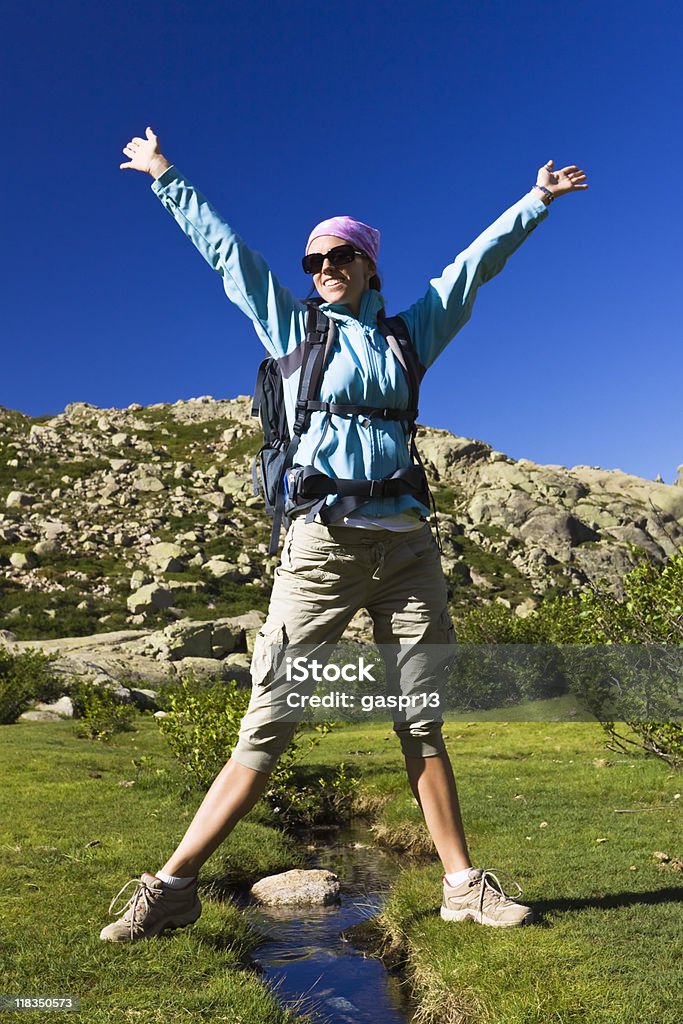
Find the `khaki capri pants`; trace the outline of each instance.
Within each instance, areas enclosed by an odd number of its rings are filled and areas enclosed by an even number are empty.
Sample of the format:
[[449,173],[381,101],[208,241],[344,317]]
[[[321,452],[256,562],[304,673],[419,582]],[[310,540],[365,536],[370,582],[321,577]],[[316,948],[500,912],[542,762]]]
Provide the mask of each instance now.
[[[306,522],[302,517],[294,520],[285,537],[281,563],[277,568],[267,618],[255,641],[251,666],[253,695],[242,721],[238,741],[231,758],[248,767],[269,774],[295,733],[296,722],[272,720],[270,694],[274,674],[272,650],[289,646],[338,643],[355,612],[365,607],[372,619],[376,645],[401,645],[401,651],[418,644],[454,646],[456,639],[447,606],[447,590],[437,546],[426,522],[411,531],[374,530]],[[394,727],[407,757],[435,756],[445,749],[441,730],[443,722],[439,712],[428,711],[407,721],[394,720]]]

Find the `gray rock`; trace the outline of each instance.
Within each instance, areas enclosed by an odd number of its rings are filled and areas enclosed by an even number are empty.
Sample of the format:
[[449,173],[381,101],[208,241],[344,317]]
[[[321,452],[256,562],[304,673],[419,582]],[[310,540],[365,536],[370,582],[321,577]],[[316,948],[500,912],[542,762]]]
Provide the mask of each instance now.
[[127,600],[127,606],[131,614],[137,614],[154,608],[159,609],[167,608],[171,606],[173,599],[171,592],[167,589],[156,584],[152,583],[142,587],[137,591],[129,596]]
[[49,522],[44,522],[41,527],[42,533],[46,541],[56,541],[58,537],[63,537],[71,531],[71,527],[64,522],[59,522],[57,519]]
[[178,676],[183,677],[189,675],[194,676],[199,679],[210,679],[214,678],[227,679],[228,677],[225,664],[212,658],[192,657],[186,657],[173,663]]
[[212,654],[212,623],[206,622],[194,621],[187,619],[166,626],[163,632],[164,642],[168,650],[168,658],[175,661],[187,658],[211,659]]
[[140,492],[147,493],[158,493],[166,489],[162,481],[156,477],[148,476],[135,480],[133,484],[134,489]]
[[204,501],[221,510],[229,510],[234,506],[230,496],[222,491],[213,491],[199,495]]
[[570,550],[578,545],[587,541],[596,541],[600,539],[599,535],[574,516],[548,508],[537,508],[519,528],[520,536],[527,542],[542,542],[544,549],[559,561],[567,561],[570,555]]
[[148,710],[154,711],[157,707],[158,695],[157,691],[150,689],[146,689],[131,687],[129,692],[132,702],[141,710],[147,711]]
[[151,582],[152,577],[147,573],[142,570],[136,570],[131,574],[130,585],[130,589],[134,591],[137,590],[146,584]]
[[37,567],[39,564],[39,560],[37,556],[34,552],[14,552],[9,556],[10,563],[14,568],[21,569],[31,569]]
[[220,579],[225,578],[232,580],[238,580],[241,576],[237,565],[219,558],[215,557],[205,563],[204,568],[215,577]]
[[52,722],[62,720],[62,717],[58,714],[46,711],[40,711],[35,710],[22,713],[19,717],[20,720],[29,721]]
[[251,482],[246,479],[244,474],[241,474],[231,471],[221,477],[218,481],[218,487],[225,493],[231,495],[239,495],[245,492],[251,492]]
[[338,876],[328,870],[314,869],[307,870],[296,869],[263,878],[252,886],[251,895],[259,903],[272,906],[295,905],[328,905],[339,900],[341,888]]
[[59,545],[56,540],[46,540],[48,539],[37,542],[34,546],[33,549],[34,554],[40,558],[43,558],[55,552],[59,549]]
[[74,714],[74,705],[72,700],[69,696],[64,695],[55,702],[51,703],[47,703],[39,702],[35,704],[34,710],[46,712],[50,712],[57,715],[68,718],[73,718]]
[[6,507],[9,509],[29,507],[36,502],[36,497],[25,492],[15,491],[11,491],[8,495],[6,501]]
[[213,625],[212,636],[212,656],[221,658],[235,651],[238,647],[239,642],[244,639],[244,634],[243,630],[235,630],[225,622],[217,622]]
[[215,621],[214,628],[225,623],[230,629],[239,634],[238,645],[238,650],[246,650],[251,656],[253,652],[255,639],[266,620],[265,613],[255,610],[237,616],[227,617]]
[[180,545],[169,542],[162,542],[148,546],[146,554],[149,563],[153,565],[159,565],[166,564],[170,561],[179,565],[186,559],[187,555],[185,551]]
[[228,680],[234,680],[239,686],[250,687],[252,682],[251,675],[251,656],[246,653],[234,653],[228,655],[222,661],[222,677]]

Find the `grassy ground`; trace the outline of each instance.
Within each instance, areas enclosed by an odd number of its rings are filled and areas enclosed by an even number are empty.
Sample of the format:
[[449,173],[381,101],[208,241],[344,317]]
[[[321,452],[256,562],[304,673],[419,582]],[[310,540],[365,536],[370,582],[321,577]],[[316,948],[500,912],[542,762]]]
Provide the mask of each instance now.
[[[683,997],[681,904],[683,885],[681,873],[653,858],[655,850],[680,858],[683,777],[651,758],[613,754],[605,748],[601,727],[586,723],[452,723],[444,729],[456,775],[472,860],[478,866],[506,871],[519,882],[540,920],[537,926],[505,931],[468,923],[448,924],[439,918],[441,868],[436,860],[401,872],[380,920],[384,949],[402,960],[420,1005],[418,1024],[533,1024],[550,1021],[571,1024],[680,1024]],[[431,848],[417,807],[405,784],[391,729],[364,728],[329,735],[318,757],[358,762],[365,778],[362,799],[379,807],[374,833],[386,843],[419,852]]]
[[[652,858],[656,850],[680,857],[682,778],[654,760],[610,754],[598,726],[585,723],[480,723],[452,722],[444,729],[455,768],[474,864],[510,872],[541,919],[536,927],[508,931],[440,921],[440,868],[433,854],[417,864],[408,858],[380,921],[385,948],[402,961],[420,1002],[419,1021],[437,1024],[541,1024],[679,1024],[682,874]],[[2,943],[0,993],[34,995],[80,995],[88,1022],[229,1021],[241,1024],[291,1021],[245,964],[254,938],[233,906],[218,899],[217,879],[247,879],[302,863],[297,845],[274,830],[264,809],[241,825],[203,872],[205,913],[194,928],[130,948],[99,942],[110,899],[128,878],[159,867],[191,818],[197,800],[183,803],[173,779],[155,774],[170,761],[152,720],[141,718],[139,732],[121,735],[110,747],[74,738],[72,723],[0,726],[0,769],[4,781],[0,871]],[[361,779],[357,805],[373,815],[379,840],[422,853],[430,849],[417,808],[406,784],[398,744],[389,726],[348,725],[327,736],[311,756],[319,763],[355,766]],[[133,766],[143,755],[151,758],[143,772]]]
[[[212,878],[244,879],[296,866],[302,861],[295,844],[259,821],[241,823],[228,846],[212,857],[204,874],[203,914],[199,922],[186,932],[165,933],[160,940],[130,947],[100,942],[99,929],[108,922],[108,903],[128,878],[160,868],[192,817],[197,800],[181,803],[177,787],[149,772],[137,772],[132,762],[142,755],[152,756],[160,768],[170,763],[153,721],[142,719],[139,732],[120,735],[110,746],[75,738],[72,723],[0,725],[0,776],[4,780],[0,833],[0,994],[35,996],[80,995],[83,1012],[72,1016],[96,1024],[126,1022],[225,1021],[235,1024],[288,1024],[295,1018],[280,1009],[257,975],[246,966],[255,938],[237,908],[210,895]],[[21,1019],[46,1020],[45,1011],[23,1011]],[[20,1019],[19,1013],[5,1013],[2,1020]]]

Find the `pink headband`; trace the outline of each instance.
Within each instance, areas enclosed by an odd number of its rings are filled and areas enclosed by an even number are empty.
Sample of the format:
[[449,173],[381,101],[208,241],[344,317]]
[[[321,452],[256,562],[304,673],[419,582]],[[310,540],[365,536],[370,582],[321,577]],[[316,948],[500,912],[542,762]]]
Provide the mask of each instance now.
[[309,236],[306,248],[307,253],[312,241],[318,237],[326,235],[336,236],[352,243],[365,253],[376,266],[379,250],[380,234],[378,230],[348,216],[338,216],[323,221],[316,226]]

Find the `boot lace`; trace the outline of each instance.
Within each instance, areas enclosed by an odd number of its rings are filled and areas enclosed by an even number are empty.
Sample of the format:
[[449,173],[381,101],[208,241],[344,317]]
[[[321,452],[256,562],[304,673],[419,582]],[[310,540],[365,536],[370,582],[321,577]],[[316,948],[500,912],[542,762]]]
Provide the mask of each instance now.
[[[134,938],[134,931],[135,925],[150,909],[158,894],[154,891],[141,879],[131,879],[124,885],[112,900],[109,907],[109,914],[115,916],[121,916],[130,923],[130,934],[131,942]],[[135,885],[136,889],[126,904],[118,910],[114,910],[114,906],[119,898],[130,885]]]
[[501,901],[505,905],[515,903],[518,897],[522,895],[523,891],[517,882],[507,873],[499,869],[495,870],[509,878],[516,887],[518,891],[514,898],[506,893],[496,874],[490,869],[483,870],[479,879],[472,881],[471,885],[480,884],[479,905],[479,913],[483,913],[484,900],[489,893],[492,894],[497,901]]

